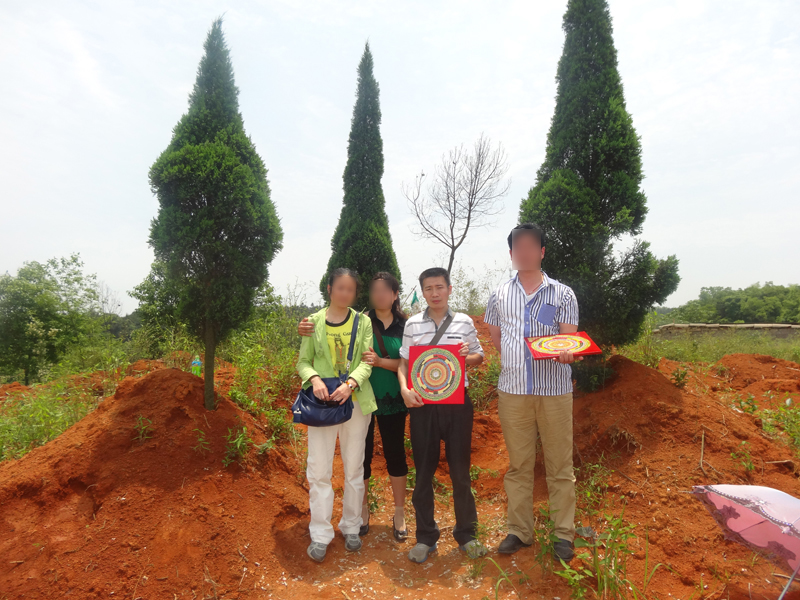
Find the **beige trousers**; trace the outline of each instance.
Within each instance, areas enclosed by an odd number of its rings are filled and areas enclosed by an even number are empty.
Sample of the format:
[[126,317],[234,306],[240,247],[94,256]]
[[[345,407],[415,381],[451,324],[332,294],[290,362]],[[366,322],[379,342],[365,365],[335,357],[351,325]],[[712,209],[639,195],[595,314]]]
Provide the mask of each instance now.
[[515,535],[526,544],[532,543],[534,526],[533,497],[537,434],[541,438],[550,504],[550,513],[555,525],[555,536],[572,542],[575,536],[574,516],[575,512],[575,479],[573,471],[573,398],[571,393],[557,396],[519,395],[498,391],[499,399],[498,408],[501,425],[511,465],[503,481],[508,498],[508,532]]

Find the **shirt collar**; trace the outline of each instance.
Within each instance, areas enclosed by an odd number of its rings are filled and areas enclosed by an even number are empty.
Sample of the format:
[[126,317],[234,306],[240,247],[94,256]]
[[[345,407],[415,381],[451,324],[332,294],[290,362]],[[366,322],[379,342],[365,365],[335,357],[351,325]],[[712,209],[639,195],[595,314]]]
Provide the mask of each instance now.
[[[367,314],[370,319],[379,323],[381,327],[384,331],[388,329],[383,325],[383,323],[377,316],[376,312],[374,308],[370,308]],[[393,320],[389,328],[393,327],[398,324],[399,320],[397,316],[393,314]]]
[[[538,289],[534,290],[534,294],[539,289],[552,285],[548,277],[544,271],[541,271],[542,275],[542,283]],[[525,295],[525,291],[519,279],[518,271],[514,276],[514,280],[516,284],[523,292]]]
[[[423,313],[423,319],[426,320],[433,321],[432,317],[429,316],[429,307],[426,307],[426,308]],[[447,316],[454,314],[448,304],[448,310],[444,317],[445,318],[447,318]]]

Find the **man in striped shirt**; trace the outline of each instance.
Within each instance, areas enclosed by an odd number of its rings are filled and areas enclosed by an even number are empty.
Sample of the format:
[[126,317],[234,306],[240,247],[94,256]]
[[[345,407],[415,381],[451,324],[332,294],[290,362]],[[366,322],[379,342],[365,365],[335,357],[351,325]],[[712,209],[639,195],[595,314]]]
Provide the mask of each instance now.
[[449,473],[453,487],[453,501],[456,520],[453,535],[459,545],[459,549],[474,559],[486,554],[487,550],[477,539],[477,512],[470,478],[473,405],[465,392],[465,404],[448,404],[444,405],[424,404],[416,391],[408,388],[409,348],[416,345],[430,345],[437,336],[437,345],[458,345],[467,365],[481,365],[484,355],[474,324],[469,316],[451,311],[447,303],[452,290],[448,271],[441,268],[431,268],[420,274],[419,283],[429,307],[424,312],[410,317],[406,322],[398,372],[401,394],[405,404],[409,408],[410,434],[416,472],[416,483],[412,497],[416,518],[416,535],[417,543],[407,556],[412,562],[423,563],[436,548],[440,533],[435,520],[433,478],[439,462],[441,441],[444,441]]
[[498,385],[498,410],[510,463],[504,482],[508,500],[508,535],[497,548],[500,553],[510,554],[532,543],[534,526],[533,503],[534,472],[537,435],[541,438],[552,517],[557,538],[553,550],[556,557],[568,561],[573,557],[575,498],[575,480],[573,470],[572,376],[570,364],[576,360],[572,352],[563,352],[554,359],[534,360],[524,338],[578,331],[578,304],[572,289],[549,277],[540,269],[545,253],[545,235],[538,225],[528,223],[516,226],[508,236],[512,264],[518,271],[516,276],[500,285],[490,297],[485,316],[493,343],[500,350],[501,370]]

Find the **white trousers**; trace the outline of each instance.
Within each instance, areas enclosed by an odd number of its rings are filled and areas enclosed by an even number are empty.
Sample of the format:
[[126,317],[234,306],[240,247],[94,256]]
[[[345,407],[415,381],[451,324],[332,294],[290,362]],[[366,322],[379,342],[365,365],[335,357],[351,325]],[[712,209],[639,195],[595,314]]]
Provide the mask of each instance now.
[[364,467],[365,443],[371,415],[363,415],[359,402],[355,401],[351,419],[339,425],[326,427],[308,427],[308,446],[307,477],[309,484],[310,523],[309,530],[312,542],[319,542],[327,545],[334,539],[334,529],[331,523],[334,499],[334,493],[331,483],[334,454],[338,436],[344,469],[344,488],[342,517],[339,523],[339,529],[344,534],[358,534],[362,521],[361,513],[364,490]]

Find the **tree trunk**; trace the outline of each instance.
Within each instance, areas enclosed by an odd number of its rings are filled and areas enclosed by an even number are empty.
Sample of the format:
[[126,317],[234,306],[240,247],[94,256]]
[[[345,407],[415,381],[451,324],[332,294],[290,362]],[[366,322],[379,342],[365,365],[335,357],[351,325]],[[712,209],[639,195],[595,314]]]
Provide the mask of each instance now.
[[205,327],[205,347],[204,394],[204,400],[205,408],[209,410],[214,410],[216,406],[214,390],[214,374],[215,354],[216,338],[213,323],[207,321]]
[[451,273],[452,268],[454,260],[454,256],[456,251],[456,247],[451,247],[451,249],[448,267],[447,270],[449,276]]

